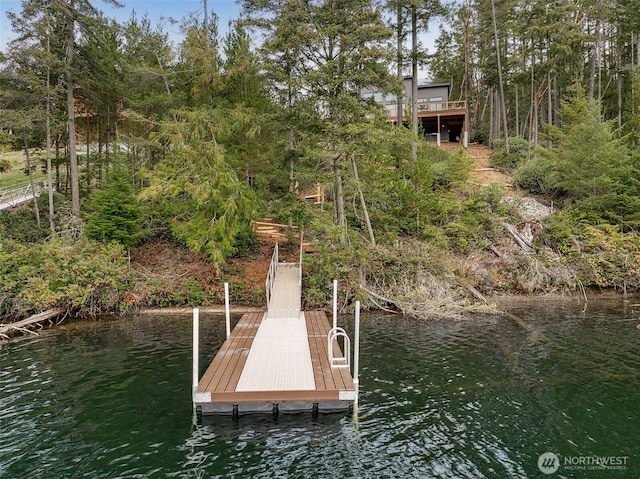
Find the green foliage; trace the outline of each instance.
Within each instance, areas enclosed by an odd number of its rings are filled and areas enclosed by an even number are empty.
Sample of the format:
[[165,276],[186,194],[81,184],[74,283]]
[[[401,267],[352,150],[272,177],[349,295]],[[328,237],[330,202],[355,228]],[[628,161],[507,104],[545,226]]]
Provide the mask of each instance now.
[[640,287],[640,270],[638,266],[640,259],[640,237],[636,232],[631,233],[625,232],[619,226],[606,223],[593,225],[583,219],[577,217],[576,211],[565,213],[556,213],[547,219],[543,235],[544,242],[564,255],[564,261],[571,266],[577,272],[578,278],[584,286],[591,287],[620,289],[635,288]]
[[[28,203],[18,208],[8,209],[0,212],[0,237],[8,238],[17,241],[27,243],[32,243],[44,241],[50,234],[47,223],[41,221],[40,225],[37,224],[32,203]],[[40,211],[45,211],[43,209],[43,198],[39,199]]]
[[0,243],[0,275],[4,278],[0,287],[0,316],[12,315],[19,316],[57,306],[68,306],[85,313],[94,314],[104,311],[112,311],[117,308],[122,294],[127,285],[126,277],[127,265],[126,255],[122,247],[117,244],[102,245],[90,241],[72,242],[65,240],[53,240],[46,243],[25,245],[14,241],[3,239]]
[[575,89],[574,94],[562,103],[562,128],[548,126],[548,136],[554,146],[548,149],[542,148],[540,152],[549,167],[546,184],[555,191],[556,197],[585,217],[589,217],[591,222],[599,222],[598,218],[605,222],[628,222],[635,225],[640,217],[636,212],[637,202],[635,198],[640,191],[639,185],[640,175],[632,162],[632,158],[622,142],[614,137],[611,124],[602,122],[600,118],[600,105],[596,102],[589,102],[581,89]]
[[550,190],[549,181],[549,175],[552,169],[551,163],[543,157],[535,157],[530,160],[525,162],[519,166],[513,177],[514,183],[520,188],[534,194],[548,194]]
[[507,188],[503,183],[494,182],[486,186],[479,191],[478,196],[479,200],[487,203],[491,208],[494,211],[499,209],[503,203],[502,204],[502,200],[505,195]]
[[165,281],[159,280],[149,281],[145,286],[145,291],[151,298],[149,305],[151,307],[158,307],[163,308],[170,307],[183,306],[196,307],[205,304],[205,299],[207,295],[202,285],[195,278],[189,277],[185,277],[179,281],[170,283],[172,288],[168,289]]
[[562,128],[548,126],[548,137],[553,144],[552,148],[541,148],[541,153],[553,166],[550,177],[551,186],[557,190],[558,194],[565,195],[573,201],[580,200],[593,196],[601,196],[620,186],[618,180],[623,181],[627,171],[628,157],[619,141],[615,140],[610,123],[602,123],[600,116],[600,105],[594,101],[589,102],[581,90],[577,89],[574,94],[563,102],[561,112]]
[[466,154],[462,148],[459,148],[454,155],[451,155],[433,148],[429,156],[433,155],[433,162],[431,167],[434,180],[434,184],[438,187],[447,189],[459,185],[468,178],[473,162]]
[[557,212],[546,219],[542,235],[542,240],[555,250],[563,254],[570,254],[574,249],[577,242],[576,236],[581,229],[580,223],[570,214],[566,212]]
[[236,253],[238,247],[237,236],[246,230],[259,205],[252,190],[239,180],[225,158],[223,150],[216,142],[214,132],[215,125],[211,123],[208,109],[180,113],[180,122],[166,123],[164,135],[175,145],[149,179],[149,186],[141,192],[141,198],[162,205],[158,210],[169,216],[165,218],[173,235],[185,243],[192,251],[207,254],[215,263],[222,264],[226,258]]
[[275,200],[270,204],[269,213],[276,223],[301,227],[307,225],[310,218],[306,202],[296,195],[288,193],[280,199]]
[[129,176],[123,168],[116,167],[110,172],[104,187],[93,192],[86,203],[86,211],[85,232],[88,237],[104,243],[115,241],[126,247],[132,246],[138,239],[140,235],[140,222],[141,214],[131,187]]
[[504,146],[504,139],[496,139],[493,144],[496,150],[491,157],[491,161],[493,166],[501,171],[511,172],[519,168],[528,158],[530,151],[529,141],[520,137],[509,137],[509,151],[508,154]]

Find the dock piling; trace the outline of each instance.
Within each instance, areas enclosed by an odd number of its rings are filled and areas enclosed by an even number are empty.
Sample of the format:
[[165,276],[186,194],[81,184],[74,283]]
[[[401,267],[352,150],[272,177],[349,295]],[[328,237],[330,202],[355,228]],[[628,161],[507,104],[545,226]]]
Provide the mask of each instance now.
[[199,358],[199,309],[194,307],[193,312],[193,383],[193,389],[192,393],[194,395],[199,382],[199,366],[198,362]]
[[337,329],[337,280],[333,280],[333,299],[332,297],[333,303],[333,329]]
[[355,392],[354,406],[357,406],[359,393],[359,350],[360,328],[360,301],[356,301],[355,320],[354,345],[354,360],[353,377],[353,381]]
[[226,337],[227,339],[231,336],[230,319],[229,294],[229,285],[226,281],[224,284],[225,300],[225,309],[226,331]]

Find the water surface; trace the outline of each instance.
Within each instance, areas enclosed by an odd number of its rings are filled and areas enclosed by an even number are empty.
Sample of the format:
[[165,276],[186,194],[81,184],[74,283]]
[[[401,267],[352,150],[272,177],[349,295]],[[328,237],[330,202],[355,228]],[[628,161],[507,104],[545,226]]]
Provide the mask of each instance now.
[[[0,478],[208,478],[212,477],[283,478],[528,478],[547,477],[640,478],[640,307],[617,301],[590,302],[587,308],[576,302],[539,302],[508,304],[509,309],[533,325],[533,333],[502,317],[476,317],[458,321],[416,321],[384,314],[363,315],[361,350],[361,397],[357,415],[300,415],[273,417],[210,418],[194,421],[191,399],[191,322],[188,316],[161,317],[143,316],[130,319],[68,324],[34,338],[23,338],[0,346]],[[612,470],[562,466],[555,474],[543,475],[536,462],[544,452],[555,452],[561,460],[608,456],[625,457],[625,467]],[[224,338],[224,318],[216,315],[201,315],[202,373]],[[351,318],[343,318],[345,328],[352,330]]]

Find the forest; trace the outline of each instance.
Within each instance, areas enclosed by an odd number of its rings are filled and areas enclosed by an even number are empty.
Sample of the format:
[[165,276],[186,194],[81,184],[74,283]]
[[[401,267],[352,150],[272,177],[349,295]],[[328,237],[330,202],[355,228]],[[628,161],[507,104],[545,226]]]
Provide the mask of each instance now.
[[[96,315],[153,306],[207,305],[218,302],[220,282],[231,279],[235,301],[261,305],[265,292],[243,281],[244,265],[259,255],[260,246],[251,221],[266,218],[301,229],[315,251],[304,257],[304,301],[313,308],[327,305],[332,278],[341,282],[343,308],[358,298],[366,307],[393,310],[419,317],[455,317],[466,312],[492,309],[483,299],[496,294],[567,294],[587,298],[592,291],[635,293],[640,285],[640,11],[632,0],[579,0],[575,2],[500,0],[468,0],[447,4],[439,0],[241,0],[241,14],[222,35],[215,12],[204,1],[202,13],[180,19],[181,39],[171,39],[165,25],[134,14],[123,24],[102,15],[97,0],[23,0],[21,10],[9,14],[15,37],[0,55],[0,149],[20,153],[21,176],[47,187],[37,202],[0,213],[0,318],[18,318],[54,307],[66,306],[79,315]],[[492,165],[511,177],[513,184],[476,185],[468,179],[473,166],[464,148],[440,149],[425,140],[416,117],[416,95],[412,95],[404,124],[389,123],[382,107],[361,94],[367,88],[404,99],[403,79],[411,76],[414,89],[425,70],[430,81],[450,84],[450,99],[466,101],[471,141],[492,147]],[[175,248],[177,260],[164,269],[192,260],[201,265],[197,273],[155,277],[139,267],[140,250]],[[549,205],[554,213],[529,225],[506,198],[508,191]],[[508,225],[535,227],[530,247],[522,248],[508,232]],[[328,201],[321,205],[304,202],[299,193],[321,184]],[[0,189],[15,164],[0,155]],[[436,36],[431,52],[423,41],[426,31]]]

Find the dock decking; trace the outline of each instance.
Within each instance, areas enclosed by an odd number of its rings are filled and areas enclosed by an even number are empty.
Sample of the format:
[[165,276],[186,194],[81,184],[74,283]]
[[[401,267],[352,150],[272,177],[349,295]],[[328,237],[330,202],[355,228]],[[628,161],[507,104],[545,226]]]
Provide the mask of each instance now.
[[[249,413],[308,412],[327,412],[348,410],[356,400],[357,392],[348,367],[331,366],[328,351],[328,335],[332,327],[323,311],[300,312],[300,286],[299,265],[294,263],[278,263],[268,309],[265,313],[248,313],[241,318],[198,383],[192,400],[200,414],[215,414],[236,415]],[[334,341],[333,354],[339,357],[342,353]]]

